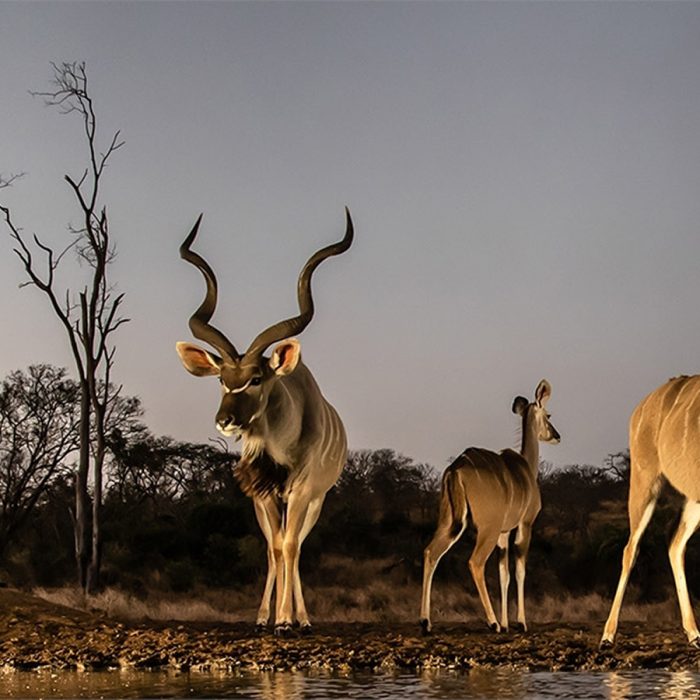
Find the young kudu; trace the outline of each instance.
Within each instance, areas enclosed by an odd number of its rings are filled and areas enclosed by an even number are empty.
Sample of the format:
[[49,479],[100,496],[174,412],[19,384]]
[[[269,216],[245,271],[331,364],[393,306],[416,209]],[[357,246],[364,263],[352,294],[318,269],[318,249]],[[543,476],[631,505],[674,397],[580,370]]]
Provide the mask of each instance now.
[[[435,535],[424,551],[423,585],[420,623],[425,635],[431,631],[430,606],[432,579],[438,562],[464,531],[469,512],[476,530],[476,544],[468,563],[490,626],[493,631],[508,630],[507,592],[510,579],[508,561],[509,532],[515,529],[517,599],[518,605],[517,619],[520,629],[526,631],[524,600],[525,570],[533,523],[542,506],[537,480],[539,461],[539,441],[557,444],[561,437],[550,421],[546,406],[551,394],[551,386],[544,378],[536,388],[534,403],[521,396],[515,398],[511,409],[522,418],[521,453],[508,449],[496,453],[485,449],[469,447],[445,470],[442,481],[439,516]],[[501,622],[499,627],[486,587],[484,572],[486,562],[497,545],[499,549],[499,568],[501,592]]]
[[664,478],[687,499],[677,529],[670,543],[668,551],[680,607],[683,628],[691,645],[700,648],[700,636],[690,602],[685,575],[685,550],[687,542],[700,523],[700,375],[674,377],[643,399],[631,416],[629,430],[630,458],[630,483],[628,501],[630,535],[623,552],[621,573],[616,592],[601,640],[601,647],[612,645],[617,629],[620,610],[629,576],[637,555],[640,539],[651,518]]
[[[177,350],[186,369],[196,376],[219,376],[222,398],[215,419],[217,429],[224,435],[243,439],[241,457],[235,473],[243,491],[252,498],[257,519],[268,544],[268,572],[257,620],[258,627],[265,627],[269,618],[273,588],[276,593],[275,633],[286,634],[291,628],[295,616],[303,631],[310,631],[310,624],[304,602],[299,574],[299,557],[302,543],[318,519],[326,493],[335,484],[345,464],[347,445],[344,427],[336,411],[324,398],[311,373],[300,359],[300,344],[293,336],[303,331],[312,319],[314,311],[310,282],[314,270],[326,258],[346,252],[353,240],[353,223],[346,207],[346,231],[343,239],[318,251],[307,261],[299,276],[297,290],[299,315],[275,324],[258,335],[242,355],[218,329],[209,324],[217,303],[217,281],[212,269],[198,254],[190,250],[199,228],[201,215],[180,248],[181,257],[198,268],[205,278],[207,289],[205,300],[190,318],[189,325],[194,336],[216,348],[221,357],[188,342],[177,342]],[[277,343],[269,358],[263,354],[272,343]]]

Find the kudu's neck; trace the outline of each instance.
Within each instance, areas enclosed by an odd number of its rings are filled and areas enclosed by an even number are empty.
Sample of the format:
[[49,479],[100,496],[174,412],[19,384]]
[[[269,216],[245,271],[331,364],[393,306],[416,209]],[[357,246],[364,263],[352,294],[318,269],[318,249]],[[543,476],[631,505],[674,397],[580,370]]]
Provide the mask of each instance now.
[[287,463],[299,450],[299,441],[304,432],[304,425],[307,431],[317,423],[317,412],[323,402],[319,389],[307,368],[300,362],[292,374],[279,380],[271,392],[265,412],[251,431],[251,435],[261,442],[279,462]]
[[528,409],[523,419],[521,443],[520,453],[526,460],[532,472],[536,475],[539,465],[539,443],[534,415],[531,415],[531,409]]

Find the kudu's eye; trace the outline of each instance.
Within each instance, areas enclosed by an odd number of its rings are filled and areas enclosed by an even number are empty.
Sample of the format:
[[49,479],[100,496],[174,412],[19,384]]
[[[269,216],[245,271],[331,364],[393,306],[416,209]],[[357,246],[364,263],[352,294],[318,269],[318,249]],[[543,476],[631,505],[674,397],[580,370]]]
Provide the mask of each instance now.
[[253,386],[258,386],[261,384],[262,380],[263,379],[259,376],[255,376],[257,377],[253,377],[250,381],[250,385]]

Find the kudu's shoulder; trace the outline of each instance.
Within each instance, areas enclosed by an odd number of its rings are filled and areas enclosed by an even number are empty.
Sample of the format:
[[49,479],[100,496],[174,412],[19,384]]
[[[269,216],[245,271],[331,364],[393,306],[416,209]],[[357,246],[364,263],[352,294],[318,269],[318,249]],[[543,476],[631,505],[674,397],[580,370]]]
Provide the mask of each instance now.
[[647,395],[637,406],[631,417],[631,425],[637,425],[641,421],[653,420],[655,423],[657,419],[668,417],[672,413],[684,412],[693,403],[700,392],[700,375],[681,375],[670,379]]

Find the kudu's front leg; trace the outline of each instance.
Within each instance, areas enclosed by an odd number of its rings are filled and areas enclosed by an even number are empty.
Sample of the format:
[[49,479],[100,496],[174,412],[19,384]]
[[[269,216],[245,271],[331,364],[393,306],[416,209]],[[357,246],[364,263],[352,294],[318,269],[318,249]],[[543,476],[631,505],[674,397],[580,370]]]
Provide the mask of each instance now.
[[[309,507],[309,499],[292,494],[288,500],[282,547],[283,569],[283,583],[281,603],[278,607],[275,628],[275,634],[284,635],[291,631],[293,622],[293,596],[295,585],[295,577],[298,581],[298,569],[301,541],[301,534]],[[298,582],[299,592],[301,592],[301,586]]]
[[325,495],[314,500],[309,504],[301,531],[299,535],[299,554],[296,560],[293,583],[293,595],[296,612],[297,621],[299,622],[302,634],[311,632],[311,625],[305,605],[299,572],[299,563],[301,547],[307,536],[318,520],[325,497]]
[[508,621],[508,592],[510,580],[509,561],[508,557],[509,541],[509,532],[500,534],[497,545],[499,557],[499,575],[501,595],[501,631],[508,631],[509,622]]
[[270,617],[270,610],[273,591],[277,582],[277,611],[280,606],[280,594],[283,587],[282,526],[281,511],[280,507],[272,498],[260,499],[253,499],[256,517],[267,543],[268,570],[262,599],[255,624],[259,630],[265,629]]
[[527,626],[525,612],[525,583],[527,558],[531,541],[532,523],[521,523],[518,528],[515,540],[516,583],[517,587],[517,629],[522,632],[527,632]]

